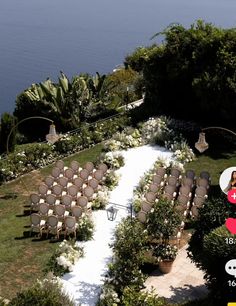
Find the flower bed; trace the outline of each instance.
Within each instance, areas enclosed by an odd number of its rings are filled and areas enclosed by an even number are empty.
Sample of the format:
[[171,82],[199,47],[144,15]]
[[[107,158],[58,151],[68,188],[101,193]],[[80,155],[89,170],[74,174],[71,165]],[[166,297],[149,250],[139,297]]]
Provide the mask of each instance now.
[[67,240],[64,240],[58,247],[54,253],[50,258],[48,262],[46,267],[45,272],[53,272],[53,274],[57,276],[61,276],[68,272],[72,271],[73,269],[73,265],[78,261],[81,256],[82,258],[84,254],[83,252],[83,248],[79,247],[76,243],[72,242],[68,242]]
[[9,181],[18,177],[23,174],[35,169],[40,168],[52,163],[57,159],[60,159],[83,149],[91,147],[104,140],[112,137],[117,130],[121,130],[131,121],[124,115],[108,119],[100,122],[96,122],[92,125],[84,124],[78,131],[78,133],[71,134],[67,133],[62,136],[59,141],[52,145],[45,143],[37,143],[21,145],[16,147],[15,152],[11,153],[6,156],[0,156],[0,184],[4,182]]

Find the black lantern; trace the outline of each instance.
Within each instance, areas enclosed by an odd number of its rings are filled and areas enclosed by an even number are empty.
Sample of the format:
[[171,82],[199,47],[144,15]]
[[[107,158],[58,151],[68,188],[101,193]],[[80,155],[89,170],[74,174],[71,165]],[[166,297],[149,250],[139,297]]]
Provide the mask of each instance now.
[[107,212],[107,216],[108,220],[113,221],[115,220],[118,210],[119,209],[117,209],[112,206],[110,207],[106,210]]

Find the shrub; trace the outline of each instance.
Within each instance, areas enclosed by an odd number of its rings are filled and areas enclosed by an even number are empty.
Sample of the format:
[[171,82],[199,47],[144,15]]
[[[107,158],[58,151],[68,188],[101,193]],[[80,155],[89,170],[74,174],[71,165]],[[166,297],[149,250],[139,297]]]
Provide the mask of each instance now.
[[126,127],[122,132],[118,132],[113,135],[113,139],[108,141],[104,143],[104,151],[110,151],[125,150],[128,148],[136,147],[141,145],[142,144],[142,140],[141,135],[138,129],[135,129],[131,127]]
[[158,244],[160,245],[156,245],[153,250],[153,255],[159,260],[157,261],[168,260],[173,260],[175,259],[177,255],[178,249],[176,246],[167,244]]
[[[16,134],[15,129],[12,130],[12,129],[15,125],[15,117],[8,113],[3,113],[1,117],[0,128],[1,126],[0,133],[0,154],[1,154],[8,151],[6,150],[9,150],[9,152],[13,150],[16,142],[15,140]],[[8,147],[7,149],[7,142],[10,131],[11,133],[9,140]]]
[[212,198],[206,201],[203,207],[199,208],[199,216],[197,221],[195,221],[195,231],[192,236],[190,240],[188,250],[188,254],[192,260],[196,263],[202,261],[202,256],[203,256],[202,252],[203,241],[204,235],[208,234],[212,230],[224,224],[227,217],[236,217],[236,207],[228,202],[224,194],[218,198]]
[[83,248],[77,246],[76,243],[70,242],[64,240],[59,246],[50,258],[46,265],[44,272],[48,273],[49,272],[53,272],[53,274],[57,276],[61,276],[68,272],[72,271],[73,265],[79,258],[83,256]]
[[118,296],[118,295],[114,289],[114,286],[110,285],[112,284],[105,283],[102,288],[101,293],[99,297],[99,299],[96,305],[97,306],[116,306],[120,305],[120,300]]
[[109,152],[101,154],[100,158],[100,162],[106,163],[108,167],[112,169],[117,169],[123,166],[124,166],[124,158],[121,153],[115,152]]
[[60,154],[64,155],[65,154],[70,154],[75,152],[82,148],[82,143],[81,138],[80,136],[76,134],[74,135],[65,134],[54,144],[55,148],[55,151]]
[[28,305],[41,306],[74,306],[74,302],[63,291],[62,286],[57,278],[49,276],[51,277],[42,281],[38,281],[35,285],[28,289],[22,292],[18,293],[16,297],[12,299],[8,305],[11,306],[24,306]]
[[173,156],[175,160],[180,162],[182,163],[186,163],[194,160],[195,159],[195,155],[192,150],[189,146],[185,140],[181,139],[182,140],[166,141],[164,146],[173,152]]
[[160,199],[154,203],[153,207],[149,213],[148,212],[147,223],[146,223],[148,234],[154,239],[158,239],[156,240],[162,239],[164,243],[165,242],[169,240],[170,236],[172,236],[177,230],[181,223],[181,220],[179,212],[177,211],[171,202],[165,199]]
[[144,143],[157,143],[161,145],[164,145],[165,140],[169,139],[169,133],[171,132],[169,128],[168,127],[168,123],[169,119],[168,118],[164,116],[160,116],[160,117],[153,118],[149,118],[148,120],[144,122],[139,124],[139,129],[143,139]]
[[15,152],[11,153],[4,159],[0,159],[0,182],[8,181],[17,177],[36,168],[44,166],[54,161],[55,155],[53,151],[53,146],[49,144],[38,143],[29,144],[21,145],[16,148]]
[[204,237],[203,242],[203,255],[201,261],[198,265],[205,273],[205,278],[207,281],[208,286],[211,291],[212,299],[218,302],[218,306],[230,300],[234,300],[235,296],[235,287],[229,286],[228,281],[231,280],[231,281],[235,279],[235,276],[228,275],[225,271],[225,264],[230,260],[236,258],[236,244],[234,243],[226,243],[226,238],[230,238],[234,242],[235,240],[235,236],[229,233],[229,232],[224,225],[212,231]]
[[126,287],[123,292],[123,294],[121,300],[121,305],[124,306],[129,306],[133,305],[138,306],[162,306],[167,305],[164,298],[158,298],[158,297],[152,290],[151,292],[139,291],[132,287]]
[[92,201],[92,208],[95,209],[104,209],[108,203],[109,201],[109,191],[107,187],[105,186],[103,186],[102,189],[98,190],[98,191],[95,195],[95,196]]
[[77,240],[82,241],[87,241],[92,239],[93,238],[94,228],[94,224],[91,218],[87,216],[81,217],[78,223],[78,227],[76,232]]
[[118,226],[115,232],[115,242],[111,246],[113,250],[113,257],[112,261],[109,265],[108,278],[108,282],[114,286],[114,290],[120,295],[123,291],[126,286],[133,286],[137,289],[140,289],[143,285],[144,280],[144,276],[140,269],[144,259],[144,252],[146,248],[145,244],[147,240],[147,233],[144,229],[142,224],[135,219],[126,218]]
[[120,177],[120,176],[116,171],[112,170],[108,170],[106,174],[105,180],[104,183],[106,187],[110,190],[113,190],[118,184]]

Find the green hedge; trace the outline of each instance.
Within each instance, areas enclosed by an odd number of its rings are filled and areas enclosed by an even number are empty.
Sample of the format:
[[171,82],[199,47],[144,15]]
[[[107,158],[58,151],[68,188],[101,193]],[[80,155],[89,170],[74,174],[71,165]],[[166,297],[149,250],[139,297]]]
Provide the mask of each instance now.
[[[234,301],[235,297],[235,287],[229,286],[228,281],[232,280],[231,281],[235,280],[235,276],[230,275],[226,273],[225,269],[225,265],[229,260],[236,259],[236,245],[235,236],[228,231],[224,225],[214,230],[204,237],[203,244],[203,254],[202,259],[199,265],[201,269],[205,272],[205,277],[207,281],[208,286],[211,290],[212,301],[213,300],[220,305],[229,301]],[[233,243],[227,243],[226,238],[231,238]]]

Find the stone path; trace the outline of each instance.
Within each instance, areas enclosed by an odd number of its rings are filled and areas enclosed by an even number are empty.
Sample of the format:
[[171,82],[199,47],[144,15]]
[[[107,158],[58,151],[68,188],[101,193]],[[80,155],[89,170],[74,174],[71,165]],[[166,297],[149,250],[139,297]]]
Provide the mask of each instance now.
[[171,272],[167,274],[163,274],[157,270],[153,272],[151,276],[147,279],[145,284],[148,291],[153,287],[156,293],[160,296],[164,297],[170,302],[177,303],[182,302],[187,300],[191,300],[198,299],[204,297],[208,293],[203,276],[203,272],[196,267],[187,256],[187,245],[180,249],[176,258],[173,265]]

